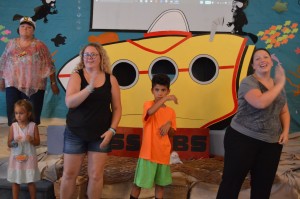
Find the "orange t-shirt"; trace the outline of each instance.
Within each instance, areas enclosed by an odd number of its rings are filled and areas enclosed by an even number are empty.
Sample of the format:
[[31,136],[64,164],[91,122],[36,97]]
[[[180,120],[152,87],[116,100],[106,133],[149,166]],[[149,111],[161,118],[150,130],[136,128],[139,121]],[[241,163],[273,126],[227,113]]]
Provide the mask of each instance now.
[[171,145],[170,140],[168,135],[161,136],[159,131],[160,127],[166,123],[166,122],[171,121],[172,125],[170,126],[176,131],[176,116],[175,111],[171,108],[166,106],[158,109],[153,115],[149,116],[147,120],[145,120],[145,117],[149,108],[154,104],[154,101],[148,101],[144,103],[143,116],[143,133],[142,144],[139,157],[156,163],[163,164],[169,164],[170,158],[171,149]]

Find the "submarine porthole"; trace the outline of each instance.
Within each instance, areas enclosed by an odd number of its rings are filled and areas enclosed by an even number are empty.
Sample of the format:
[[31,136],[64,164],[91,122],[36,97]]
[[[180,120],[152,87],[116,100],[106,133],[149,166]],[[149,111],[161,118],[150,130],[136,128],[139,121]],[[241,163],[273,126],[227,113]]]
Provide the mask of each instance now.
[[192,61],[189,68],[189,73],[192,79],[196,82],[200,84],[208,84],[212,82],[216,79],[218,75],[219,69],[218,63],[212,57],[208,55],[200,55],[196,57],[192,60]]
[[161,57],[159,58],[154,60],[151,64],[149,70],[149,76],[151,80],[154,74],[167,74],[169,77],[171,81],[170,83],[173,84],[176,80],[178,76],[178,68],[175,62],[171,59],[167,57]]
[[138,69],[136,65],[130,61],[128,60],[119,60],[113,64],[112,67],[112,73],[116,78],[118,81],[119,85],[121,89],[128,89],[132,87],[137,83],[138,79]]

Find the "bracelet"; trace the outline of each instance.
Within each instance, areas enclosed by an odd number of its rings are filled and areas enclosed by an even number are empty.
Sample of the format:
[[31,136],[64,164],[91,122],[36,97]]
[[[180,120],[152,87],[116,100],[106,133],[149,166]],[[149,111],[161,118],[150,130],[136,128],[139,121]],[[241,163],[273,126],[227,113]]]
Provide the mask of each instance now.
[[56,82],[54,81],[50,83],[52,84],[50,85],[56,85]]
[[13,140],[12,142],[11,140],[10,147],[13,148],[17,148],[18,146],[18,142],[17,142]]
[[108,130],[111,130],[109,131],[113,132],[113,137],[116,133],[116,130],[115,129],[110,127]]
[[95,90],[94,89],[91,85],[90,85],[86,86],[86,87],[89,92],[90,93],[91,93]]

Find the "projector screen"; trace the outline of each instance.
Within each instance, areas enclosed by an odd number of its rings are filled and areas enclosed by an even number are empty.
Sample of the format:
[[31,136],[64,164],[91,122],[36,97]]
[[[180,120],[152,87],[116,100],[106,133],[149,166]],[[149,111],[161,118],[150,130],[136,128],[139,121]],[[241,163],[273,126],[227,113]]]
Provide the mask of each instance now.
[[[175,23],[182,23],[186,21],[185,25],[187,30],[191,32],[200,32],[204,31],[206,32],[211,30],[213,26],[217,26],[217,30],[221,32],[230,32],[233,28],[226,26],[227,23],[232,21],[233,14],[232,11],[232,4],[233,0],[154,0],[92,0],[92,10],[91,23],[90,27],[91,31],[95,30],[134,31],[138,31],[147,32],[153,24],[161,18],[162,13],[175,11],[176,15],[169,15],[168,22],[164,24],[171,27],[164,27],[164,29],[172,29],[172,22],[175,28],[180,25]],[[178,20],[177,16],[182,16],[183,20]]]

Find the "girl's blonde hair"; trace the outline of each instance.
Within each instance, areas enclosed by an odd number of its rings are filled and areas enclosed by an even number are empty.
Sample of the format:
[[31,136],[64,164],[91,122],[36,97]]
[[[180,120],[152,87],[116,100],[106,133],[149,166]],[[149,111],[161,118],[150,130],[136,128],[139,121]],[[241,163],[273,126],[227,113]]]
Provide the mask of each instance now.
[[[29,118],[28,116],[28,120],[31,122],[34,121],[33,108],[31,102],[25,99],[20,99],[22,100],[18,100],[14,105],[14,110],[17,107],[21,107],[25,109],[29,114],[30,112]],[[15,119],[14,119],[15,121],[17,120]]]
[[85,51],[86,48],[90,46],[94,47],[98,52],[100,57],[100,63],[99,65],[100,71],[103,71],[107,73],[111,74],[111,67],[109,58],[106,51],[101,44],[95,43],[90,43],[85,46],[84,46],[80,52],[79,57],[80,55],[80,61],[77,66],[74,70],[74,71],[78,71],[79,69],[83,69],[85,67],[84,64],[83,55]]

